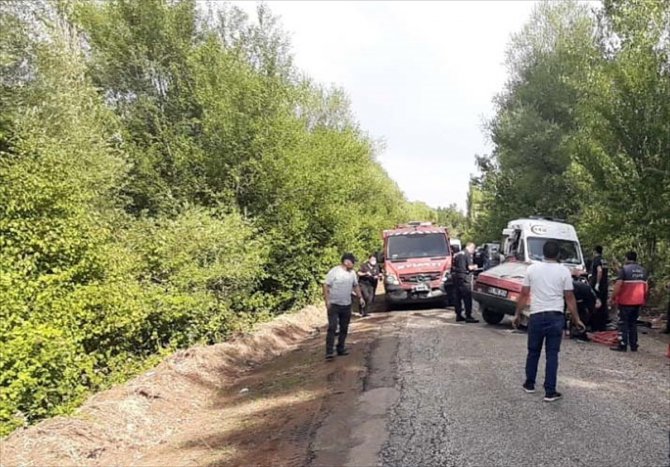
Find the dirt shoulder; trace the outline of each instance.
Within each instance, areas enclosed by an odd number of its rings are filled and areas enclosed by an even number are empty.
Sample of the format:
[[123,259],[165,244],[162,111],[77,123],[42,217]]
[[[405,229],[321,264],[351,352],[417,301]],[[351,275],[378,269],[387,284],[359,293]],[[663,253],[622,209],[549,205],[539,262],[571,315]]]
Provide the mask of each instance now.
[[54,418],[24,430],[17,431],[2,442],[0,459],[3,466],[20,466],[195,465],[221,466],[228,465],[303,465],[310,461],[310,444],[326,416],[334,409],[341,410],[352,406],[363,388],[367,357],[382,324],[390,316],[377,314],[368,319],[354,319],[348,341],[351,354],[331,362],[324,362],[325,332],[325,311],[318,307],[310,307],[298,313],[284,316],[260,327],[256,332],[224,344],[193,348],[174,354],[154,369],[122,385],[94,396],[72,416]]

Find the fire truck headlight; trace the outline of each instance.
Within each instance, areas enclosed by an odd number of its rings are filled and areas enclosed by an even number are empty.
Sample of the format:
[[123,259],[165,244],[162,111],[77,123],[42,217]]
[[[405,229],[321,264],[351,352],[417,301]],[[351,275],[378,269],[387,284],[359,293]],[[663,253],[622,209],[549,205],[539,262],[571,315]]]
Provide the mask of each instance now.
[[388,274],[385,279],[385,283],[389,285],[398,285],[400,284],[397,277],[395,275],[391,274]]

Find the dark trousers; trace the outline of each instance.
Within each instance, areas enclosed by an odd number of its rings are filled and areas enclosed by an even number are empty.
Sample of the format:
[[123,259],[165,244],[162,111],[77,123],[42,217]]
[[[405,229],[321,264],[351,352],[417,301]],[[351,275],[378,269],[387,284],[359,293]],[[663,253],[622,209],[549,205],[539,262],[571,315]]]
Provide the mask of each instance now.
[[361,309],[362,314],[367,314],[370,309],[373,302],[374,302],[375,292],[375,288],[373,284],[369,282],[365,281],[361,281],[360,284],[361,291],[366,304],[365,303],[365,308]]
[[345,349],[345,342],[351,317],[351,305],[341,305],[331,304],[328,310],[328,326],[326,340],[326,354],[333,353],[333,349],[335,341],[335,334],[339,325],[339,329],[337,349],[339,353]]
[[601,306],[596,309],[592,317],[591,322],[591,327],[592,331],[602,331],[606,330],[608,320],[609,320],[608,298],[608,294],[606,290],[604,291],[601,290],[598,294],[598,298],[601,302]]
[[462,280],[456,279],[454,286],[454,293],[455,309],[457,316],[462,316],[463,306],[465,307],[465,311],[466,317],[471,317],[472,313],[472,295],[469,282]]
[[636,306],[619,306],[619,320],[620,340],[621,338],[620,346],[626,348],[630,345],[631,350],[637,350],[638,346],[637,319],[638,321],[640,307]]
[[544,388],[546,393],[550,394],[555,392],[557,383],[558,359],[565,320],[564,312],[545,312],[541,313],[531,314],[528,329],[528,354],[526,364],[526,382],[535,385],[537,370],[542,348],[544,342],[546,359]]

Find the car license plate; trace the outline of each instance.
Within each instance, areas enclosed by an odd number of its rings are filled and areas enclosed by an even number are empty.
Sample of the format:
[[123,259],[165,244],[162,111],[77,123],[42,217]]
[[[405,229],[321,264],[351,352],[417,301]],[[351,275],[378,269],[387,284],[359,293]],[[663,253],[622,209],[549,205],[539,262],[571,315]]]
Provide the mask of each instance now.
[[430,290],[429,286],[427,284],[421,283],[423,284],[419,284],[413,287],[413,291],[416,292],[429,292]]
[[505,290],[493,287],[489,287],[489,293],[496,296],[501,297],[507,297],[508,292]]

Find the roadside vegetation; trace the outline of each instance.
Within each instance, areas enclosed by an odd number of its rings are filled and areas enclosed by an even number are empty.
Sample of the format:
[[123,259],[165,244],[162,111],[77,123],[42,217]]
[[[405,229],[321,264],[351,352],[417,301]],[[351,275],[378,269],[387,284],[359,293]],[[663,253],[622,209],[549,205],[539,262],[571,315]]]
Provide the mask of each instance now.
[[362,256],[379,247],[381,229],[416,216],[432,216],[433,209],[409,202],[376,160],[379,147],[354,120],[344,91],[314,82],[293,65],[287,37],[265,5],[252,20],[236,8],[217,3],[209,10],[192,0],[115,0],[107,2],[65,1],[2,2],[0,6],[0,414],[0,435],[45,417],[69,411],[92,392],[124,380],[178,347],[221,341],[261,320],[314,301],[321,275],[347,250]]

